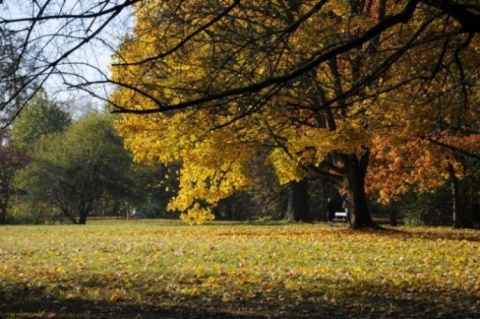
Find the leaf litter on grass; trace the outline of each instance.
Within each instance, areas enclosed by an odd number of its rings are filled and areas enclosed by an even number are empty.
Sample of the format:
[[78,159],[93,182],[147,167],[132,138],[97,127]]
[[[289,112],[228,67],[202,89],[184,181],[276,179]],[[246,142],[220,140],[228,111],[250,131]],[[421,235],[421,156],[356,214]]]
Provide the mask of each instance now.
[[113,312],[124,318],[153,318],[160,313],[173,318],[191,317],[196,318],[326,318],[330,316],[360,318],[396,317],[401,318],[456,318],[461,313],[464,318],[480,317],[479,248],[480,233],[473,231],[455,231],[444,228],[424,228],[377,232],[354,232],[342,227],[328,228],[322,224],[265,226],[215,224],[195,227],[132,222],[121,224],[74,226],[3,227],[0,245],[0,315],[22,318],[30,315],[46,319],[47,314],[82,319],[86,310],[91,318],[109,317]]

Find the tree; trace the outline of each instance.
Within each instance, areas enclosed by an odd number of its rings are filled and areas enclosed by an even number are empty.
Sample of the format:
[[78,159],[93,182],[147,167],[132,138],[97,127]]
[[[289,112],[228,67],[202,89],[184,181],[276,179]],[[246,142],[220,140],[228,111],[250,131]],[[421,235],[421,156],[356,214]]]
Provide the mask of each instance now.
[[108,78],[104,65],[109,54],[106,50],[112,50],[115,46],[115,33],[123,27],[119,24],[132,5],[141,0],[116,0],[99,2],[95,0],[54,0],[56,1],[34,2],[4,1],[0,4],[0,24],[1,34],[5,39],[8,29],[8,39],[14,34],[15,40],[9,41],[7,46],[1,45],[2,49],[7,48],[6,58],[2,55],[2,60],[7,68],[5,75],[1,75],[2,85],[8,86],[8,94],[4,95],[0,105],[0,111],[6,123],[11,123],[22,109],[41,87],[49,87],[49,91],[54,90],[60,90],[89,82],[92,93],[105,91],[105,87],[100,83]]
[[6,27],[0,27],[0,89],[2,93],[0,96],[0,124],[5,127],[9,125],[11,121],[18,113],[29,98],[35,93],[38,88],[38,83],[34,80],[29,81],[27,73],[32,70],[32,63],[33,59],[28,55],[31,53],[27,48],[21,46],[22,42],[18,34],[15,30],[11,30]]
[[[412,2],[405,7],[393,6],[389,12],[385,2],[367,8],[354,1],[327,5],[314,2],[306,2],[294,10],[282,1],[271,1],[262,6],[234,3],[213,9],[198,3],[184,4],[177,10],[153,3],[138,6],[135,36],[125,40],[117,56],[118,64],[113,68],[115,81],[126,84],[112,96],[112,100],[124,113],[150,114],[151,119],[126,118],[125,134],[148,130],[154,136],[154,126],[166,136],[165,125],[181,121],[183,126],[197,129],[188,133],[170,132],[180,139],[187,137],[192,141],[177,146],[177,155],[187,148],[216,154],[215,147],[226,149],[229,141],[225,136],[237,136],[230,145],[238,150],[238,144],[247,143],[261,145],[268,144],[281,152],[272,151],[273,161],[285,182],[302,179],[311,173],[320,174],[341,182],[349,196],[353,228],[372,225],[365,192],[365,180],[374,136],[386,133],[383,127],[395,113],[405,112],[405,117],[399,117],[404,134],[413,135],[407,128],[420,123],[404,110],[384,107],[396,96],[406,104],[424,105],[426,98],[411,99],[401,92],[407,88],[446,80],[453,84],[444,89],[458,96],[457,87],[448,72],[433,71],[427,80],[422,78],[405,55],[407,49],[430,58],[438,52],[441,62],[455,68],[459,49],[465,40],[461,31],[454,47],[431,51],[445,36],[437,20],[429,20],[430,12],[422,11],[413,16],[416,5]],[[183,202],[185,210],[202,196],[213,198],[204,191],[211,187],[211,176],[203,169],[205,176],[182,185],[184,189],[205,189]],[[329,52],[330,45],[337,45],[337,38],[349,44],[359,40],[358,46],[328,57],[315,52]],[[205,156],[195,159],[193,166],[208,165],[212,176],[226,164]],[[139,153],[146,146],[160,151],[160,145],[147,146],[141,141],[151,139],[143,133],[137,139],[127,138],[127,145]],[[444,99],[429,89],[426,93],[431,109],[436,107],[432,101]],[[432,117],[424,132],[431,133],[439,119]],[[201,106],[179,115],[178,111],[201,102]],[[246,156],[240,161],[228,159],[241,166],[248,162]],[[213,130],[224,132],[206,137],[204,132]],[[369,35],[379,27],[386,34]],[[307,71],[296,72],[314,60]],[[314,33],[317,37],[316,42],[308,41]],[[212,142],[213,136],[219,138],[223,143]],[[344,19],[350,21],[347,29],[342,23]],[[150,113],[169,113],[156,117]],[[209,14],[220,21],[208,20]],[[389,29],[383,29],[383,24],[391,24]],[[330,14],[321,14],[328,7]],[[230,124],[237,128],[225,129]],[[407,26],[396,25],[404,21]],[[473,88],[462,85],[467,91]],[[287,34],[289,27],[295,30]]]
[[104,115],[92,114],[75,123],[64,133],[47,136],[41,140],[39,146],[34,153],[32,161],[18,176],[18,182],[26,194],[26,200],[36,204],[41,203],[60,210],[66,217],[74,223],[85,224],[90,213],[94,212],[105,199],[129,200],[129,196],[134,196],[129,192],[136,189],[130,173],[131,161],[130,155],[124,150],[120,139],[113,128],[111,118]]
[[[173,111],[185,110],[190,117],[198,116],[197,121],[210,120],[198,135],[255,114],[249,126],[259,134],[255,141],[263,143],[275,141],[269,144],[286,152],[297,174],[289,179],[298,180],[313,172],[340,181],[349,195],[352,206],[353,227],[371,226],[364,186],[373,139],[379,124],[385,128],[397,112],[394,101],[401,101],[405,109],[414,104],[418,116],[423,113],[419,106],[429,105],[424,110],[434,110],[435,102],[444,101],[449,96],[472,105],[470,98],[472,74],[466,73],[464,52],[475,50],[477,39],[476,34],[480,31],[478,5],[475,1],[446,1],[414,0],[398,2],[390,1],[275,1],[243,3],[239,1],[222,1],[214,6],[196,1],[188,2],[178,0],[173,2],[141,1],[136,6],[137,24],[133,36],[127,37],[117,55],[113,81],[103,80],[120,86],[119,93],[112,96],[113,105],[121,112],[143,114],[167,112],[174,119]],[[74,16],[89,19],[115,14],[134,3],[110,1],[103,7],[92,6]],[[61,12],[56,16],[46,16],[42,11],[47,7],[39,7],[36,16],[23,21],[54,20],[67,21],[72,16]],[[206,174],[215,171],[210,167],[201,167],[203,180],[191,180],[184,183],[206,186],[212,183]],[[102,26],[79,37],[78,45],[82,46],[96,36],[96,31],[101,31]],[[404,127],[420,123],[411,116],[400,121]],[[373,122],[376,111],[385,114],[381,122]],[[235,183],[235,187],[243,187],[249,183],[244,179]],[[243,144],[248,140],[237,131],[233,131]],[[245,155],[235,168],[238,173],[241,165],[247,161]],[[433,127],[427,124],[423,133],[432,133]],[[266,125],[261,131],[251,123]],[[201,202],[193,206],[203,211]],[[4,24],[15,23],[7,19]],[[153,126],[144,129],[152,132]],[[417,88],[427,88],[425,93]],[[75,87],[85,88],[84,83]]]
[[56,104],[50,101],[45,91],[41,89],[28,103],[28,107],[22,111],[16,120],[13,127],[13,135],[18,146],[25,149],[32,150],[36,142],[40,140],[41,137],[45,135],[64,132],[68,128],[71,123],[71,118],[68,113],[63,110]]
[[296,221],[314,221],[309,215],[308,198],[308,179],[304,179],[300,181],[293,181],[289,183],[288,205],[287,208],[287,217],[292,219]]
[[133,192],[136,198],[132,203],[139,215],[150,218],[167,217],[171,217],[173,214],[167,215],[166,208],[170,200],[178,191],[178,180],[176,177],[176,170],[178,169],[178,165],[171,165],[169,168],[159,164],[155,165],[147,165],[139,163],[134,163],[133,167],[132,167],[136,188]]
[[18,171],[27,165],[29,158],[25,152],[17,147],[10,137],[10,132],[5,129],[1,131],[0,142],[0,224],[4,224],[6,221],[7,212],[12,200],[12,196],[17,192],[13,182],[15,176]]
[[[331,58],[359,48],[402,24],[408,24],[419,17],[430,24],[438,21],[453,25],[453,29],[445,28],[439,30],[439,40],[450,38],[460,35],[480,33],[478,5],[474,0],[466,1],[450,0],[438,2],[429,0],[413,0],[398,2],[388,0],[348,1],[271,1],[264,5],[263,15],[276,14],[279,6],[298,14],[289,15],[297,20],[293,20],[284,28],[265,29],[262,38],[251,38],[253,45],[272,37],[277,37],[281,40],[293,35],[305,25],[314,25],[320,21],[311,18],[322,17],[318,29],[326,31],[332,21],[341,29],[347,30],[351,26],[357,28],[353,37],[343,38],[337,33],[331,34],[332,40],[326,46],[314,52],[305,52],[305,58],[300,64],[294,65],[273,77],[263,77],[260,81],[241,83],[232,91],[226,87],[223,94],[209,94],[199,100],[183,101],[178,107],[196,105],[204,100],[214,100],[224,96],[255,92],[272,85],[287,82],[328,62]],[[36,62],[36,68],[26,72],[28,82],[43,82],[54,76],[61,75],[65,84],[73,88],[88,90],[88,86],[94,87],[99,84],[116,82],[108,80],[108,75],[90,60],[83,59],[82,55],[74,56],[93,42],[96,47],[102,46],[114,50],[111,33],[114,28],[119,28],[117,19],[128,16],[127,12],[136,6],[144,5],[140,0],[113,0],[102,2],[92,0],[80,1],[56,0],[43,3],[23,3],[19,9],[15,2],[2,2],[3,9],[0,18],[0,25],[16,34],[18,41],[12,43],[12,48],[19,53],[18,60],[25,61],[29,54],[40,57]],[[183,32],[183,39],[164,52],[154,52],[147,57],[145,63],[162,59],[188,44],[190,40],[210,27],[220,25],[233,16],[227,16],[232,9],[242,9],[243,4],[238,1],[224,1],[217,4],[216,10],[198,12],[205,17],[196,21],[192,33]],[[355,93],[357,86],[362,87],[375,81],[396,60],[391,60],[365,81],[357,83],[347,94]],[[371,19],[370,23],[358,26],[357,14],[362,12],[379,19]],[[181,5],[173,5],[169,10],[165,10],[163,24],[172,20],[168,18],[172,11],[185,12]],[[100,74],[100,79],[87,76],[85,69],[75,68],[82,65]],[[395,52],[405,52],[412,48],[411,44],[395,46]],[[55,20],[55,27],[50,29],[44,26]],[[91,89],[90,94],[99,95],[98,91]],[[14,62],[13,67],[18,69],[21,65]],[[140,92],[148,94],[139,87],[134,87]],[[422,34],[413,32],[416,38]],[[121,81],[115,84],[129,85]],[[138,66],[143,61],[139,60],[135,62]],[[41,51],[48,52],[48,57]]]

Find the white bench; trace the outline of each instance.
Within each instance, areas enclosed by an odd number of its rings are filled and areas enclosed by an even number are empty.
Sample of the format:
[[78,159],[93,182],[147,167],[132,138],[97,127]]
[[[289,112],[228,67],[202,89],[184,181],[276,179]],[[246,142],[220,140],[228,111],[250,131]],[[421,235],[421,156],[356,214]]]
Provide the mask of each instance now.
[[335,212],[333,220],[335,222],[347,222],[348,220],[348,210],[340,212]]

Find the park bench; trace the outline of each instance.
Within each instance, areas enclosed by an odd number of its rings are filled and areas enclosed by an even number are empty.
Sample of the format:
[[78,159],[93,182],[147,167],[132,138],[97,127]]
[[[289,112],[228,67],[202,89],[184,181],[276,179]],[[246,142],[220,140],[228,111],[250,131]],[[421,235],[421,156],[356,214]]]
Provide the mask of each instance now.
[[333,220],[335,222],[348,222],[348,210],[340,212],[335,212]]

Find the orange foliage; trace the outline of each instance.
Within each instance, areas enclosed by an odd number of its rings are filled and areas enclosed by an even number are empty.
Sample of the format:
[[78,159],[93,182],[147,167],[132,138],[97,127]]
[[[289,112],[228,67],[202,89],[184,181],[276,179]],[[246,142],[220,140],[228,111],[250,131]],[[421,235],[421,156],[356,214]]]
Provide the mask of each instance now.
[[452,162],[457,171],[461,171],[460,164],[454,160],[450,151],[444,149],[434,145],[430,142],[421,138],[400,140],[395,141],[395,136],[377,138],[375,145],[371,150],[371,165],[367,176],[366,185],[368,192],[377,196],[380,202],[387,203],[401,194],[405,193],[410,190],[414,190],[420,192],[425,192],[433,189],[443,184],[448,177],[447,170],[447,165]]

